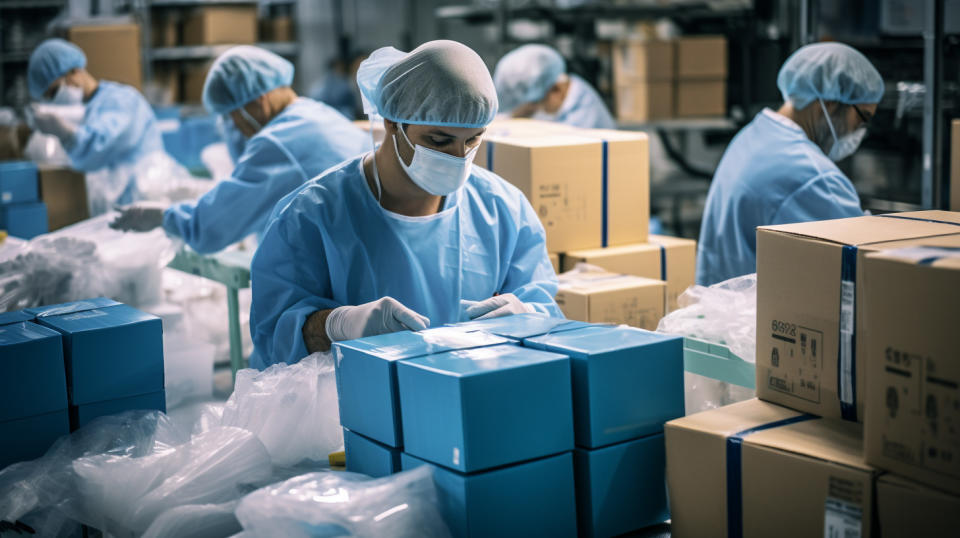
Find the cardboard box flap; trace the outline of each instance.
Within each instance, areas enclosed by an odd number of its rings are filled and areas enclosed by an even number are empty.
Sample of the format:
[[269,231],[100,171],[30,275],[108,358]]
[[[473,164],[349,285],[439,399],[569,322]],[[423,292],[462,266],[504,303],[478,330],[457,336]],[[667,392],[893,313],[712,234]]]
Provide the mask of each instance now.
[[626,245],[592,249],[585,249],[569,251],[565,254],[567,258],[586,259],[627,254],[638,252],[660,252],[660,245],[646,243],[640,244]]
[[776,405],[753,399],[750,400],[680,418],[666,423],[666,427],[690,430],[726,437],[747,430],[771,423],[800,416],[802,413]]
[[560,146],[576,146],[593,145],[600,147],[601,141],[593,138],[563,133],[521,133],[502,136],[493,135],[485,137],[486,142],[509,144],[513,146],[531,148],[553,147]]
[[666,287],[665,282],[658,280],[648,278],[625,275],[618,275],[617,277],[603,280],[595,280],[591,281],[583,280],[561,282],[558,289],[564,291],[578,293],[591,293],[628,290],[640,287]]
[[856,423],[844,423],[837,421],[818,419],[788,425],[755,433],[744,440],[745,444],[763,446],[800,455],[834,462],[866,471],[872,471],[876,469],[866,464],[863,457],[863,426]]
[[928,210],[923,211],[907,212],[883,215],[881,216],[888,217],[906,219],[916,219],[936,222],[957,224],[960,225],[960,212],[956,211]]
[[923,240],[920,245],[908,247],[885,250],[868,255],[869,258],[886,259],[910,264],[955,269],[960,269],[960,234],[951,236],[939,236]]
[[619,142],[624,141],[628,142],[635,141],[647,141],[649,137],[646,133],[635,131],[628,131],[605,129],[578,129],[574,134],[586,137],[599,139],[603,141],[614,142]]
[[881,216],[865,216],[842,219],[758,227],[758,233],[782,233],[845,245],[858,246],[882,242],[912,239],[920,237],[952,234],[959,232],[956,225],[943,222],[933,222],[900,218],[889,218]]

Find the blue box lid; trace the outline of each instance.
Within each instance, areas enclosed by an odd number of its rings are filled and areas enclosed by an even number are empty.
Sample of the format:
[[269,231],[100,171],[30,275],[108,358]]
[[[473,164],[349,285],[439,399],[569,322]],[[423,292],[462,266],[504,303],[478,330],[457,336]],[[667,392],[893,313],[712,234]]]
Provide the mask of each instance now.
[[48,317],[80,312],[119,305],[123,304],[108,298],[101,297],[47,306],[35,307],[22,310],[28,314],[32,314],[38,317]]
[[496,345],[509,342],[498,336],[479,331],[473,331],[452,327],[440,327],[416,332],[404,331],[367,337],[359,339],[334,343],[338,347],[354,350],[386,360],[391,361],[406,359],[453,350]]
[[451,325],[459,328],[475,330],[480,330],[501,336],[516,339],[522,339],[554,332],[571,330],[590,326],[589,323],[558,318],[536,313],[526,313],[483,320],[465,322]]
[[626,326],[593,326],[584,328],[525,339],[525,344],[541,349],[560,349],[567,353],[573,358],[585,358],[591,355],[617,351],[646,345],[655,344],[677,340],[683,340],[681,336],[663,334]]
[[31,321],[35,319],[35,316],[23,311],[14,311],[10,312],[0,313],[0,326],[27,321]]
[[527,366],[560,360],[568,360],[565,355],[519,347],[515,345],[500,345],[496,346],[453,351],[416,358],[403,363],[431,371],[456,377],[466,377],[485,374],[506,369]]
[[37,165],[33,162],[28,160],[19,160],[17,161],[10,161],[0,162],[0,175],[7,173],[25,171],[37,171],[38,169]]

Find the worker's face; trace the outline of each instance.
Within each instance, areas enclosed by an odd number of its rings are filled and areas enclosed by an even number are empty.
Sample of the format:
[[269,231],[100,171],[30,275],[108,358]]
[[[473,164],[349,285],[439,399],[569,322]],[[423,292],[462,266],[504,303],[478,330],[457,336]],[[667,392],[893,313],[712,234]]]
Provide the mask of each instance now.
[[67,85],[79,88],[83,88],[80,71],[79,69],[73,69],[65,75],[58,78],[49,86],[43,95],[44,99],[48,101],[52,101],[62,86]]
[[550,88],[545,96],[540,101],[522,104],[514,109],[511,114],[515,118],[529,118],[538,114],[553,115],[558,113],[563,104],[565,98],[566,82],[559,81]]
[[[407,137],[413,144],[421,146],[461,158],[480,144],[485,128],[462,128],[441,126],[415,125],[407,125],[405,132]],[[399,124],[385,120],[387,136],[397,135],[395,139],[398,145],[398,152],[405,164],[409,165],[412,161],[415,150],[395,131],[401,128]]]
[[265,115],[262,104],[258,99],[230,112],[229,115],[235,126],[245,137],[249,138],[255,135],[266,122]]

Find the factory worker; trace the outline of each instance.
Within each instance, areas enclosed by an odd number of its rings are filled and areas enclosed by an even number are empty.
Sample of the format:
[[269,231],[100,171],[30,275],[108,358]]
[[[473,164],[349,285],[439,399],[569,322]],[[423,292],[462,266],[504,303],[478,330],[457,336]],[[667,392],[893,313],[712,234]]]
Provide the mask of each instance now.
[[[154,113],[145,98],[134,87],[109,81],[99,81],[86,70],[86,58],[82,50],[75,45],[61,39],[48,39],[36,48],[30,56],[27,73],[28,88],[33,99],[59,105],[84,105],[83,121],[79,125],[70,121],[65,114],[56,112],[56,107],[37,107],[33,113],[33,124],[37,130],[57,137],[67,152],[72,167],[85,172],[108,172],[87,177],[92,209],[95,213],[106,211],[114,203],[127,203],[137,198],[135,176],[125,169],[152,152],[163,151],[162,139]],[[98,200],[104,196],[110,199]]]
[[114,224],[119,229],[145,231],[162,225],[168,234],[180,237],[195,250],[202,253],[218,251],[250,234],[263,232],[270,212],[281,198],[328,168],[367,151],[372,147],[371,137],[329,106],[297,95],[290,87],[294,76],[294,66],[288,61],[270,52],[251,46],[237,46],[222,54],[211,67],[203,88],[203,103],[210,113],[219,115],[231,155],[235,156],[236,166],[231,177],[220,182],[197,201],[180,203],[164,208],[151,204],[138,204],[124,211]]
[[720,161],[708,193],[699,242],[697,262],[697,283],[707,285],[756,271],[756,227],[760,226],[851,217],[863,215],[859,198],[853,184],[835,164],[856,151],[883,95],[884,85],[881,75],[861,53],[841,43],[819,43],[800,48],[782,65],[777,82],[785,102],[777,111],[765,108],[731,142]]
[[273,363],[298,361],[312,352],[329,348],[331,342],[408,329],[417,330],[463,320],[494,317],[513,313],[536,312],[562,316],[553,298],[558,284],[545,247],[545,231],[523,193],[493,173],[471,166],[485,129],[497,112],[497,97],[491,77],[480,57],[472,49],[453,41],[431,41],[406,54],[390,47],[379,49],[363,62],[357,74],[366,112],[373,118],[383,117],[385,140],[377,149],[333,168],[280,201],[253,262],[251,325],[256,350],[250,365],[261,369]]
[[567,73],[565,59],[554,49],[545,45],[532,44],[522,46],[505,55],[498,63],[494,72],[494,79],[502,112],[511,112],[514,117],[530,117],[541,120],[554,121],[582,128],[615,128],[615,122],[599,95],[587,82],[577,75]]

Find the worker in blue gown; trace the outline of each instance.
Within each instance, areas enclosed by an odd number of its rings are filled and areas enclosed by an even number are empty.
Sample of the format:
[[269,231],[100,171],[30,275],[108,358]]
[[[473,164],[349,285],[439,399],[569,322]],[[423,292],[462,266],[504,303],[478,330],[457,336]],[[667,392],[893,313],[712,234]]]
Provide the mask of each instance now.
[[137,204],[125,210],[113,225],[118,229],[143,231],[162,226],[168,234],[182,238],[186,244],[201,253],[215,252],[251,234],[263,232],[272,209],[281,198],[330,167],[369,150],[373,146],[370,137],[330,106],[299,96],[290,88],[294,75],[294,67],[290,62],[271,52],[252,46],[237,46],[222,54],[210,68],[203,90],[203,103],[210,113],[219,115],[230,153],[237,161],[232,174],[196,201],[178,203],[166,208],[150,203]]
[[806,45],[793,53],[781,68],[777,82],[785,102],[777,111],[765,108],[731,142],[720,161],[708,193],[698,248],[696,279],[698,284],[708,285],[756,271],[756,228],[760,226],[852,217],[864,215],[855,186],[835,164],[856,151],[884,93],[883,78],[867,58],[851,47],[836,42]]
[[494,79],[502,112],[509,112],[514,117],[530,117],[541,120],[558,122],[577,127],[611,129],[616,127],[614,120],[598,93],[583,79],[575,74],[568,74],[564,58],[554,49],[546,45],[528,44],[509,52],[497,63],[494,73]]
[[471,166],[485,129],[497,112],[497,96],[491,77],[480,57],[472,49],[453,41],[429,41],[407,54],[390,47],[379,49],[363,62],[357,74],[366,113],[373,118],[382,117],[386,135],[378,149],[343,163],[311,181],[279,203],[253,261],[251,327],[256,350],[250,364],[259,369],[275,363],[297,361],[311,353],[328,349],[332,342],[409,329],[418,330],[453,322],[533,311],[563,317],[553,298],[558,284],[546,250],[544,229],[523,194],[496,174]]
[[38,131],[58,137],[65,150],[74,169],[90,173],[116,170],[119,177],[109,174],[88,177],[88,182],[109,180],[117,185],[88,185],[94,198],[101,192],[111,192],[111,199],[94,205],[94,212],[106,211],[112,203],[127,203],[138,199],[135,176],[122,168],[131,166],[150,153],[163,150],[163,143],[154,113],[148,103],[138,90],[128,85],[97,79],[86,70],[87,57],[79,47],[61,39],[48,39],[39,45],[30,55],[27,71],[28,89],[33,99],[59,105],[83,105],[83,122],[76,124],[52,107],[37,108],[33,113],[33,124]]

